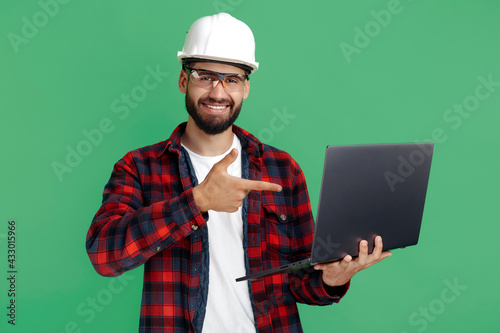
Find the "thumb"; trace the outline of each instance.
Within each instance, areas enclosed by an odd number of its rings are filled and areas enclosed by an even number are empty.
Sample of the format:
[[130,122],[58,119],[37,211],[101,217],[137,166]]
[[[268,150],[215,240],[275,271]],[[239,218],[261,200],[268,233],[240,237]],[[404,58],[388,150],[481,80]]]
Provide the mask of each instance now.
[[217,165],[225,170],[235,161],[238,155],[238,150],[235,148],[233,148],[224,158],[217,163]]

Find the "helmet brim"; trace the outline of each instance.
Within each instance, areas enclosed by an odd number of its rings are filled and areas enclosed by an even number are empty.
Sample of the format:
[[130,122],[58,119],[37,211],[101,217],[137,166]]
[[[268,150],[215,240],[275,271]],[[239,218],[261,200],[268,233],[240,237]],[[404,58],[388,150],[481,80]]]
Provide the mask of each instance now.
[[237,60],[228,58],[212,57],[204,55],[187,55],[179,51],[177,58],[181,64],[192,62],[212,62],[225,64],[235,66],[244,70],[249,74],[255,72],[258,68],[259,63],[255,62],[255,63],[244,62]]

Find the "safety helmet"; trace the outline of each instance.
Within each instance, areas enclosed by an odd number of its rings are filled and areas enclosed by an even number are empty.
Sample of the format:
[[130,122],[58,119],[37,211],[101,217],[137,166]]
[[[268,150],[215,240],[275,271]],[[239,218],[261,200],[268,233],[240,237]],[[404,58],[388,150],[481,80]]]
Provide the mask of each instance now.
[[203,17],[194,22],[187,33],[184,45],[182,51],[178,52],[177,58],[182,63],[187,60],[192,60],[197,59],[227,63],[250,70],[250,74],[254,72],[258,69],[258,62],[255,62],[255,42],[253,34],[251,30],[246,24],[226,13],[220,13],[215,15]]

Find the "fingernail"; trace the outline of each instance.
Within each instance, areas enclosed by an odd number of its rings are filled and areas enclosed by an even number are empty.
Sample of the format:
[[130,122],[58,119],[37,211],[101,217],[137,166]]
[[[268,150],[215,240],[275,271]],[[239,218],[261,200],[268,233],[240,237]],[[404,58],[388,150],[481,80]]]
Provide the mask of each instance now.
[[276,188],[276,191],[281,192],[282,190],[282,186],[278,185]]
[[367,241],[362,241],[362,246],[367,246]]

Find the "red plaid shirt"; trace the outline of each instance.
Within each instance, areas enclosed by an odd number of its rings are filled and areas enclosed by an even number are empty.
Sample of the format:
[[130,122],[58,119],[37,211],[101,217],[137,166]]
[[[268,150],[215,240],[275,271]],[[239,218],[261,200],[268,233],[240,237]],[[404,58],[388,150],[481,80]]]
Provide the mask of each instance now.
[[[96,214],[88,232],[86,246],[89,257],[96,271],[103,276],[115,276],[144,264],[144,281],[139,332],[201,332],[208,289],[208,215],[200,213],[194,201],[192,189],[198,184],[188,154],[180,145],[180,137],[185,128],[185,123],[177,127],[168,140],[129,152],[115,165],[111,177],[104,190],[102,205]],[[261,143],[253,135],[233,125],[233,130],[242,143],[242,178],[281,184],[283,192],[251,191],[245,199],[243,208],[245,263],[248,273],[253,273],[305,258],[309,255],[313,237],[313,219],[304,176],[299,166],[287,153]],[[300,271],[296,273],[272,275],[248,283],[257,332],[302,332],[296,301],[317,305],[326,305],[338,302],[348,289],[348,285],[326,290],[319,271]]]

